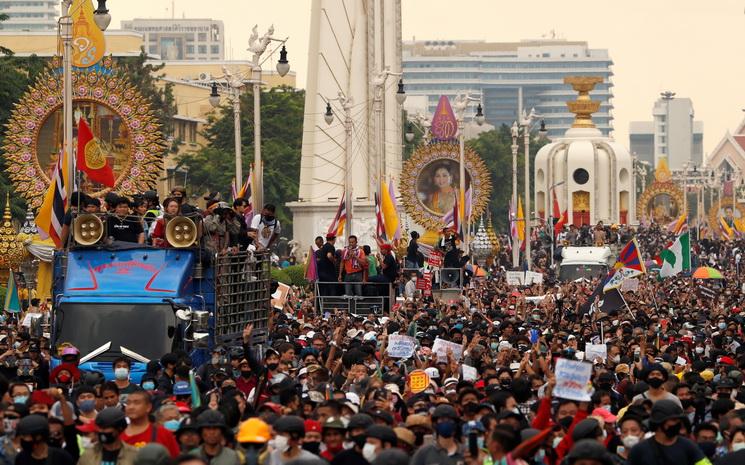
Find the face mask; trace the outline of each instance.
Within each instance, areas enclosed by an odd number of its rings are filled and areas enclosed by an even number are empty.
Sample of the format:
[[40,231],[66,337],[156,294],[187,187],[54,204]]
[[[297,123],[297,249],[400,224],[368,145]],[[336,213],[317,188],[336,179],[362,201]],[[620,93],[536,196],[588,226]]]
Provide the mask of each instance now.
[[99,442],[102,444],[110,444],[114,443],[117,439],[118,435],[114,433],[110,433],[100,432],[98,435]]
[[217,355],[215,355],[211,357],[211,364],[214,365],[218,365],[219,363],[219,356]]
[[240,376],[244,378],[249,378],[251,375],[251,371],[247,370],[240,372]]
[[235,378],[239,377],[241,372],[240,371],[239,369],[234,369],[233,368],[232,373],[233,378]]
[[611,412],[612,406],[610,405],[603,405],[599,407],[609,412]]
[[57,378],[59,382],[65,384],[69,382],[71,378],[71,376],[67,374],[63,373],[59,375],[58,376]]
[[47,444],[51,447],[62,448],[63,442],[61,438],[51,438],[51,437],[47,440]]
[[167,421],[163,423],[163,426],[170,431],[175,432],[179,429],[180,425],[180,421],[177,419],[173,419]]
[[302,448],[307,451],[316,455],[319,455],[320,451],[320,442],[314,442],[305,442],[302,444]]
[[23,395],[20,395],[13,397],[13,403],[20,404],[25,404],[28,400],[29,396]]
[[129,371],[127,368],[116,368],[114,372],[115,379],[121,381],[128,379]]
[[706,441],[698,443],[698,446],[701,450],[708,458],[712,458],[716,453],[716,443],[712,441]]
[[734,452],[742,450],[745,450],[745,442],[740,442],[736,443],[733,443],[732,446],[732,451]]
[[477,448],[482,449],[484,448],[484,438],[482,437],[478,437],[477,440]]
[[93,447],[94,443],[93,442],[89,437],[85,436],[81,438],[81,445],[83,449],[88,449],[92,447]]
[[79,407],[80,411],[84,413],[89,413],[94,411],[95,407],[95,400],[91,399],[87,399],[89,400],[84,400],[80,402]]
[[557,448],[563,439],[562,437],[555,437],[552,442],[552,445],[554,449]]
[[571,425],[573,421],[573,417],[569,416],[565,417],[561,418],[563,419],[558,420],[558,422],[564,430],[568,430]]
[[273,448],[281,452],[285,452],[288,448],[288,439],[286,436],[278,435],[274,438],[273,443]]
[[545,456],[545,450],[543,449],[539,449],[534,456],[534,462],[539,464],[543,463]]
[[693,404],[693,399],[683,399],[681,400],[680,401],[682,406],[684,410],[690,408]]
[[661,378],[648,378],[646,382],[651,387],[657,389],[661,387],[664,382],[665,381]]
[[142,384],[142,387],[144,390],[151,391],[155,389],[155,385],[154,382],[150,381],[147,381]]
[[504,380],[500,380],[500,384],[502,387],[507,389],[511,387],[512,381],[508,379],[502,379]]
[[695,348],[695,352],[698,354],[702,354],[704,351],[704,347],[698,346]]
[[491,349],[496,351],[498,348],[498,343],[494,342],[490,343],[490,345]]
[[622,438],[622,442],[624,446],[628,451],[640,442],[640,438],[638,436],[630,435]]
[[618,364],[620,361],[620,355],[616,355],[611,358],[611,360],[612,362]]
[[663,428],[663,433],[670,439],[672,439],[678,436],[680,432],[682,426],[681,423],[676,423],[666,428]]
[[267,363],[266,366],[268,370],[272,371],[276,370],[279,364],[277,363]]
[[350,441],[351,439],[352,444],[360,448],[363,448],[366,443],[367,436],[364,434],[359,434],[354,436],[350,436]]
[[454,421],[446,421],[440,422],[435,425],[435,430],[438,436],[445,438],[451,438],[455,434],[455,430],[456,426]]
[[21,440],[20,443],[22,451],[26,453],[27,454],[31,454],[33,450],[34,445],[34,441]]
[[362,454],[365,459],[369,462],[372,463],[375,459],[377,455],[376,450],[376,446],[372,444],[368,443],[366,443],[363,448],[362,450]]
[[721,322],[717,325],[720,330],[722,330],[726,329],[727,325],[725,324],[727,323]]
[[271,222],[274,221],[275,217],[270,215],[265,215],[264,218],[267,222]]

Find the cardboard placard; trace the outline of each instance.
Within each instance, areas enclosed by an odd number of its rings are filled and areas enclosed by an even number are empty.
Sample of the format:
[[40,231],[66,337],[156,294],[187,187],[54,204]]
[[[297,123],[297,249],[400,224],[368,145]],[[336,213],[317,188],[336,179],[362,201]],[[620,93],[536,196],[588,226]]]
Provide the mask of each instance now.
[[402,358],[406,359],[411,357],[414,353],[417,341],[413,337],[402,335],[390,335],[388,338],[387,352],[390,357],[397,358]]
[[585,360],[592,362],[599,358],[604,361],[606,360],[607,356],[607,346],[604,344],[585,344]]
[[438,355],[438,360],[447,360],[447,353],[448,349],[451,349],[453,358],[457,361],[461,360],[463,349],[463,345],[455,343],[438,338],[436,338],[433,344],[432,348],[432,352]]
[[507,284],[517,286],[523,285],[525,280],[525,276],[524,272],[518,271],[506,271],[505,275]]
[[556,385],[553,391],[553,396],[555,397],[579,401],[591,401],[590,392],[588,388],[589,381],[592,373],[592,364],[563,358],[558,358],[555,370]]

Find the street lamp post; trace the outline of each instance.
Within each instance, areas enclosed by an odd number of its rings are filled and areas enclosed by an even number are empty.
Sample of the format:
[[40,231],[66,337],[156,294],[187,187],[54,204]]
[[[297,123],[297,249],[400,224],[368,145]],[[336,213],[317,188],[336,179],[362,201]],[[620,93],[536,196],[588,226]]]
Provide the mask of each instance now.
[[346,208],[346,220],[344,229],[345,233],[345,244],[348,244],[348,240],[352,230],[353,210],[351,187],[351,159],[353,122],[351,114],[352,104],[352,99],[346,97],[343,92],[339,92],[338,97],[332,100],[327,100],[326,111],[324,115],[325,122],[330,125],[334,122],[334,116],[330,102],[333,101],[338,101],[344,112],[345,143],[344,150],[344,201]]
[[[67,180],[65,184],[66,196],[69,200],[74,190],[75,158],[73,151],[73,102],[72,79],[73,31],[73,24],[71,8],[73,0],[62,0],[61,7],[62,16],[58,19],[59,25],[60,37],[63,45],[62,50],[63,78],[63,118],[64,150],[67,157],[65,169]],[[94,22],[101,31],[105,31],[112,19],[106,6],[106,0],[98,0],[98,6],[94,13]]]
[[431,127],[430,119],[425,115],[418,111],[415,115],[408,117],[407,128],[405,134],[406,141],[409,143],[413,142],[415,137],[414,128],[415,126],[422,134],[422,138],[425,144],[429,143],[430,137],[430,125]]
[[[240,98],[241,90],[247,82],[251,82],[254,102],[254,179],[255,185],[252,186],[253,205],[254,211],[260,211],[263,206],[263,171],[261,147],[261,126],[260,101],[262,64],[261,56],[266,52],[268,46],[272,41],[281,43],[280,57],[276,66],[278,74],[283,77],[289,72],[290,66],[287,57],[286,43],[287,39],[278,39],[273,36],[275,27],[271,26],[263,36],[259,37],[258,32],[258,27],[254,26],[249,41],[249,51],[253,53],[251,61],[251,78],[247,79],[239,74],[234,75],[224,67],[224,76],[218,79],[224,79],[225,83],[220,85],[228,91],[233,104],[235,140],[235,169],[236,185],[243,184],[240,112]],[[220,99],[217,82],[212,82],[209,100],[213,108],[220,105]]]
[[[529,154],[530,134],[533,122],[540,116],[536,114],[533,108],[528,115],[523,111],[521,121],[521,125],[523,133],[524,143],[525,167],[524,173],[525,179],[525,191],[524,195],[525,215],[525,257],[528,270],[530,270],[532,265],[531,254],[531,243],[530,239],[531,231],[530,197],[530,165]],[[545,126],[542,122],[541,129],[542,136],[545,132]]]
[[[519,130],[517,121],[514,121],[511,129],[512,141],[511,149],[512,153],[512,207],[514,210],[514,215],[511,215],[510,219],[511,223],[516,221],[517,203],[517,156],[519,147],[517,141],[519,134]],[[519,247],[514,246],[514,238],[513,236],[512,261],[513,268],[518,266],[519,260]],[[512,224],[510,224],[510,230],[512,230]]]
[[[464,119],[466,109],[471,102],[478,102],[477,110],[474,119],[478,125],[482,125],[485,120],[481,103],[481,99],[473,97],[468,93],[463,94],[458,94],[454,102],[458,130],[459,146],[459,185],[458,202],[461,202],[461,194],[465,195],[466,182],[465,161],[465,148]],[[467,223],[462,226],[463,236],[463,249],[468,254],[468,244]],[[459,218],[461,224],[467,219]],[[465,206],[463,206],[464,211],[465,213]]]
[[[403,73],[394,73],[387,68],[379,73],[373,78],[374,90],[374,97],[373,104],[375,116],[375,130],[377,157],[378,186],[372,190],[379,191],[380,183],[384,182],[385,174],[387,170],[386,164],[385,145],[385,130],[383,116],[383,101],[385,94],[385,84],[388,77],[393,76],[400,77]],[[406,98],[403,81],[399,79],[396,96],[397,104],[402,105]]]

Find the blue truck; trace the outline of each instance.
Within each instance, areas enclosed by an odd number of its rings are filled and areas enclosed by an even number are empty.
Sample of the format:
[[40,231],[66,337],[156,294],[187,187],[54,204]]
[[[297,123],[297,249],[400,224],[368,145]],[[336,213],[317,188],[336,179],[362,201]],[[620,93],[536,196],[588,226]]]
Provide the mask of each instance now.
[[[176,349],[187,350],[195,361],[205,359],[211,347],[217,344],[240,344],[243,329],[248,322],[254,323],[259,344],[265,336],[270,306],[270,262],[268,254],[244,252],[208,256],[205,250],[198,247],[182,248],[159,248],[120,243],[113,246],[98,245],[66,249],[56,254],[54,264],[54,299],[52,317],[52,348],[68,342],[80,350],[80,370],[102,372],[107,379],[113,379],[112,360],[123,355],[133,361],[130,380],[139,383],[148,362]],[[52,366],[59,364],[59,359],[53,358]]]

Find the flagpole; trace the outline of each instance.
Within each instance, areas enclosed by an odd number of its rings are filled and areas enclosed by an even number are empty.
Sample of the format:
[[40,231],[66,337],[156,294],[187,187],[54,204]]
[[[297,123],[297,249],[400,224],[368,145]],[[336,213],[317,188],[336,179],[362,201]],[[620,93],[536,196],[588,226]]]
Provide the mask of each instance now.
[[64,130],[64,150],[62,156],[67,156],[64,177],[68,178],[65,184],[66,197],[69,201],[74,188],[73,126],[73,111],[72,74],[72,65],[71,61],[73,52],[72,37],[73,32],[72,29],[73,22],[69,11],[73,0],[64,0],[62,3],[63,11],[63,15],[60,19],[60,28],[63,45],[63,110],[64,118],[63,122]]

